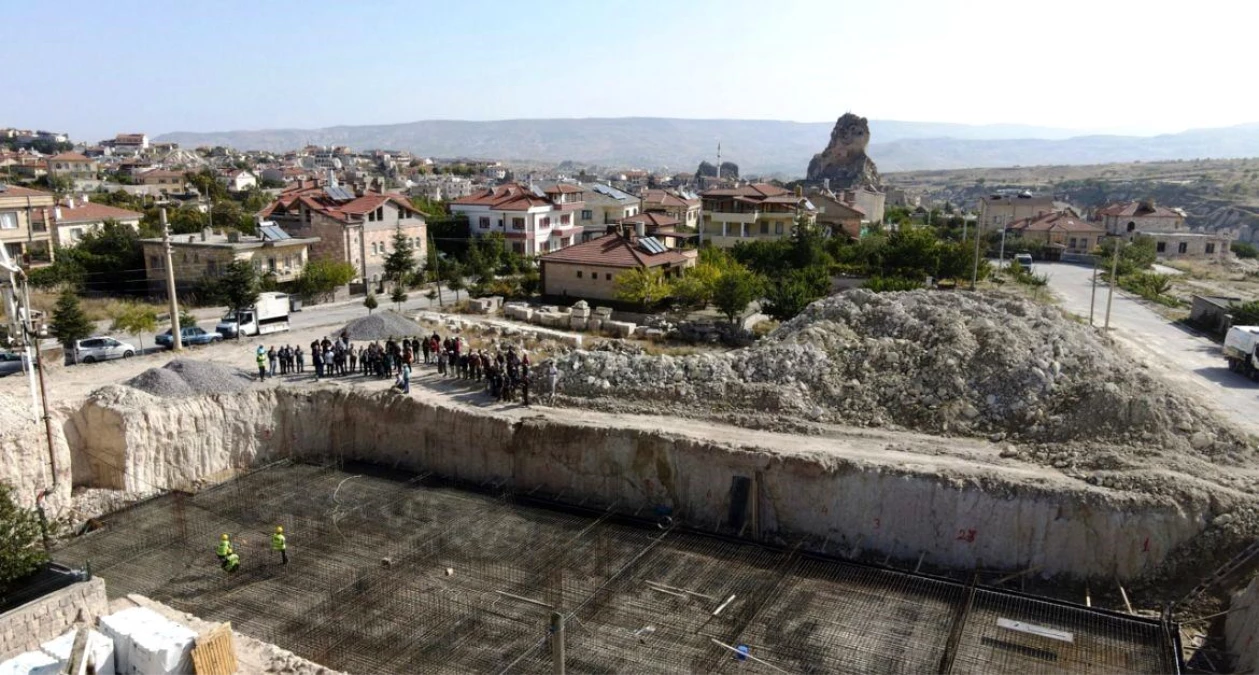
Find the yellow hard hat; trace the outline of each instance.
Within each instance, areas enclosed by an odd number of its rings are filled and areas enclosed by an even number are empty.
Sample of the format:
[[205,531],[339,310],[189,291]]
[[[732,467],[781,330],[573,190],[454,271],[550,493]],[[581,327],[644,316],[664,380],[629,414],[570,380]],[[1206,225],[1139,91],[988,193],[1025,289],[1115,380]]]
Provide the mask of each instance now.
[[276,529],[276,533],[283,533],[283,527],[281,526],[277,526]]
[[221,539],[223,540],[227,540],[229,539],[229,535],[225,533],[221,535]]

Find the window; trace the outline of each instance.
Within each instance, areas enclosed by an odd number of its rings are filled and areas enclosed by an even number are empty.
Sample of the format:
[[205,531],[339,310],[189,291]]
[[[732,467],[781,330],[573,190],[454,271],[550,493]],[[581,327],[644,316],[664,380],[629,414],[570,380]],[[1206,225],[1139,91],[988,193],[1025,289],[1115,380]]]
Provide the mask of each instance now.
[[1076,249],[1077,242],[1077,238],[1070,238],[1069,241],[1068,248],[1073,250]]
[[490,226],[490,217],[479,217],[479,227],[482,229],[488,229]]
[[593,211],[588,209],[581,211],[581,216],[582,220],[593,220]]
[[521,217],[513,217],[512,220],[512,228],[516,230],[525,230],[525,218]]
[[1187,242],[1180,242],[1178,245],[1178,253],[1183,254],[1187,253]]
[[206,272],[207,276],[217,276],[218,272],[217,267],[217,262],[214,260],[209,260],[207,263]]
[[542,217],[539,222],[539,227],[549,227],[551,223],[550,216],[546,217]]
[[383,206],[376,208],[376,218],[378,222],[384,220]]
[[17,212],[6,212],[4,213],[0,213],[0,229],[17,229],[18,225]]
[[1129,222],[1127,225],[1127,232],[1132,233],[1130,232],[1134,232],[1136,226],[1135,222]]
[[155,255],[151,255],[149,258],[149,264],[150,268],[157,270],[162,269],[161,259]]
[[374,210],[370,212],[368,212],[368,222],[375,222],[376,219]]
[[783,223],[778,221],[775,225],[775,234],[779,234],[779,235],[783,234],[784,229],[783,228]]
[[524,252],[523,244],[520,242],[513,242],[512,247],[513,252],[519,254],[523,254]]
[[1205,246],[1205,254],[1213,254],[1215,251],[1215,243],[1207,243]]
[[577,270],[576,273],[576,278],[580,279],[583,278],[583,273],[581,270]]
[[769,222],[762,222],[760,225],[760,234],[769,234]]
[[1160,242],[1162,241],[1156,243],[1156,253],[1164,253],[1166,249],[1166,242]]
[[562,225],[569,225],[571,221],[571,214],[564,214],[561,218]]
[[605,276],[605,280],[610,281],[612,280],[612,274],[610,273],[606,273]]

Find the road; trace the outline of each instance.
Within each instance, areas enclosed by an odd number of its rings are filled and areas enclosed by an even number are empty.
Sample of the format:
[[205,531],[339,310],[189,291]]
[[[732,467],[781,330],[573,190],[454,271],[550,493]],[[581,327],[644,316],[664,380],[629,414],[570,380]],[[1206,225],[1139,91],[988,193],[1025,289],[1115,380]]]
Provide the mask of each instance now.
[[[1228,370],[1217,344],[1195,332],[1172,323],[1129,294],[1117,290],[1114,296],[1110,319],[1111,333],[1118,341],[1145,360],[1155,372],[1199,395],[1220,413],[1236,423],[1249,433],[1259,434],[1259,385]],[[1062,263],[1042,263],[1036,265],[1035,272],[1049,276],[1049,287],[1062,302],[1064,309],[1088,320],[1093,268]],[[1104,324],[1108,286],[1098,283],[1093,323],[1100,328]]]

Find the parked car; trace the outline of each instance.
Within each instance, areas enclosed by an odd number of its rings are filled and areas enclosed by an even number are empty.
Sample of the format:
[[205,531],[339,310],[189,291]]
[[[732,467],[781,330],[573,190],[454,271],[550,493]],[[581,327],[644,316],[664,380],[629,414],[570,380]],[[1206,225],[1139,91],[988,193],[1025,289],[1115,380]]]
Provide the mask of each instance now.
[[117,340],[108,336],[102,336],[80,340],[76,343],[75,356],[78,363],[91,363],[122,358],[129,358],[135,355],[138,350],[131,344]]
[[23,373],[29,366],[29,361],[25,355],[8,351],[0,351],[0,377],[17,373]]
[[1022,268],[1027,271],[1031,271],[1033,263],[1033,259],[1031,255],[1026,253],[1022,253],[1014,256],[1014,264]]
[[[202,345],[222,341],[224,336],[216,332],[208,332],[198,326],[181,327],[181,337],[183,345]],[[154,341],[159,345],[169,348],[173,347],[172,331],[169,329],[163,333],[156,336]]]

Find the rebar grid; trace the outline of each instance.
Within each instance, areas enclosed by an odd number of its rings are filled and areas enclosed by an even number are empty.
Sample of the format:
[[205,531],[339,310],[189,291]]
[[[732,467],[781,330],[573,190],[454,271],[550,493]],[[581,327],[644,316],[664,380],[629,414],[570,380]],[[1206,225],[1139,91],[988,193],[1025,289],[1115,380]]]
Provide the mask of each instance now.
[[[58,550],[59,561],[84,564],[108,580],[109,594],[140,593],[286,648],[330,667],[355,673],[440,672],[534,673],[550,670],[549,606],[566,613],[568,672],[924,672],[937,670],[966,591],[955,583],[725,539],[634,524],[612,514],[521,505],[510,498],[454,489],[432,479],[373,468],[281,464],[191,496],[168,495],[108,516],[104,528]],[[1176,664],[1157,621],[1121,617],[981,588],[962,631],[954,659],[956,672],[1174,672]],[[242,570],[232,576],[219,571],[212,548],[222,532],[230,533],[242,558]],[[998,617],[1074,633],[1074,644],[1044,637],[996,627]],[[268,548],[274,525],[285,525],[291,561],[283,567]],[[756,660],[741,660],[719,644],[748,646]]]

